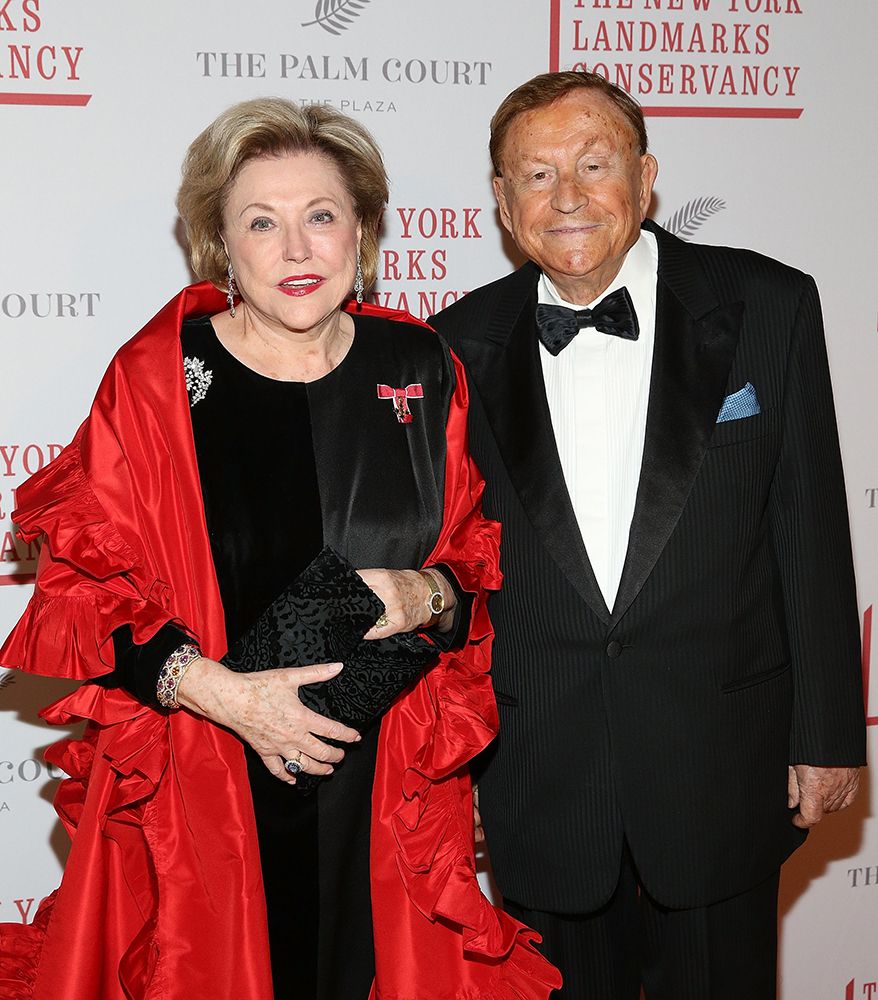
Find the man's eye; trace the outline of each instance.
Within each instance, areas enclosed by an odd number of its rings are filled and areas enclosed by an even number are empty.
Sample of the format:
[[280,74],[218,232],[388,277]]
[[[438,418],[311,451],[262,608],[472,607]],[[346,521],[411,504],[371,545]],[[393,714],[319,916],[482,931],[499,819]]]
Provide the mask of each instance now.
[[548,175],[546,171],[540,170],[542,171],[537,171],[532,175],[532,179],[537,181],[541,181],[546,179]]
[[257,217],[251,222],[250,226],[251,230],[261,231],[265,231],[271,228],[272,223],[269,219],[262,217]]

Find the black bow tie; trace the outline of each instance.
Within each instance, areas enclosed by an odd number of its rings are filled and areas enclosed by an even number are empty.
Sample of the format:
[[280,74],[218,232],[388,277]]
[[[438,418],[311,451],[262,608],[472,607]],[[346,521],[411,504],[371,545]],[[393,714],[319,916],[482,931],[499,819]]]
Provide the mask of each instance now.
[[639,336],[639,326],[633,303],[627,290],[624,286],[604,297],[593,309],[576,310],[556,305],[538,304],[536,311],[539,338],[553,356],[557,356],[584,327],[593,327],[599,332],[629,340],[637,340]]

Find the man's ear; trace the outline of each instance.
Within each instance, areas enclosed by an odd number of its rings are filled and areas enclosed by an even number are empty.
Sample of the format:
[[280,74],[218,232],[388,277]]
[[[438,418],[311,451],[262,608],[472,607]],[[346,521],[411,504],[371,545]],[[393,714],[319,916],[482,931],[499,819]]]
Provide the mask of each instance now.
[[494,192],[498,207],[501,220],[505,228],[511,233],[512,231],[511,218],[508,205],[505,182],[504,178],[500,176],[495,176],[492,183]]
[[651,203],[654,184],[658,173],[658,164],[656,159],[652,154],[646,153],[641,158],[641,190],[639,203],[641,214],[641,221],[646,217]]

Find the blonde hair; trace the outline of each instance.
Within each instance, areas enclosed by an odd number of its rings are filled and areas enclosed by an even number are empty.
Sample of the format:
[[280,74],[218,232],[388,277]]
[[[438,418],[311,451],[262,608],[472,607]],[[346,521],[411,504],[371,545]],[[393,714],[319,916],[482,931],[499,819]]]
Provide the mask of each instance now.
[[221,236],[223,211],[229,191],[242,167],[248,160],[304,153],[325,157],[337,167],[362,227],[361,254],[364,283],[367,288],[375,281],[378,265],[378,236],[383,213],[388,200],[388,183],[382,155],[373,137],[360,123],[323,104],[301,107],[283,98],[263,98],[241,102],[224,111],[193,142],[186,153],[176,205],[187,234],[192,269],[198,277],[224,288],[227,275],[228,260]]

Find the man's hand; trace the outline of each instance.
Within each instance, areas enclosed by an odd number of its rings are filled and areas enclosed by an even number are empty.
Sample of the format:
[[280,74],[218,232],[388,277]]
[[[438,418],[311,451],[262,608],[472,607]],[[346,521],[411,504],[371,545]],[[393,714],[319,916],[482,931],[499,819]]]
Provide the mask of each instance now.
[[793,817],[793,824],[802,829],[811,828],[821,820],[824,814],[838,811],[848,807],[856,797],[859,781],[859,769],[846,767],[818,767],[801,764],[789,766],[788,789],[788,804],[790,808],[798,807],[798,811]]
[[478,805],[479,801],[479,792],[478,785],[473,785],[473,805],[474,833],[476,846],[485,842],[485,835],[480,814]]

